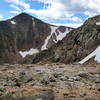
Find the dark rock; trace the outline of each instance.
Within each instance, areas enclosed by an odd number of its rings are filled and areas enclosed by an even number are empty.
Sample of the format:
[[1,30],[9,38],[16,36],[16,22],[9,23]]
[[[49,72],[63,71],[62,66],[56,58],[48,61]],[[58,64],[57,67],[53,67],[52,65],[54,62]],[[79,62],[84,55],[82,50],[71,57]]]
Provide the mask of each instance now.
[[81,77],[76,75],[69,78],[73,79],[75,81],[80,81],[81,79]]
[[79,71],[78,76],[83,77],[88,77],[89,75],[89,73],[85,72],[80,72]]
[[43,79],[41,80],[41,84],[42,83],[46,85],[50,83],[51,82],[56,82],[55,78],[51,76],[47,76],[43,77]]
[[63,74],[59,73],[55,73],[57,72],[53,73],[53,75],[56,79],[57,78],[61,75]]
[[53,77],[51,77],[49,78],[50,82],[56,82],[56,79]]
[[82,26],[78,28],[73,30],[67,34],[65,38],[49,48],[49,49],[42,52],[41,52],[34,57],[33,58],[33,62],[31,63],[46,62],[54,62],[52,63],[56,62],[67,63],[71,63],[75,62],[80,61],[96,49],[100,44],[100,33],[98,30],[97,32],[97,27],[96,23],[99,22],[100,22],[100,15],[96,16],[92,18],[89,18]]
[[15,86],[20,87],[21,87],[22,83],[21,82],[17,82],[16,81]]
[[33,81],[33,78],[30,77],[27,81],[26,83]]
[[5,90],[6,89],[2,86],[1,88],[0,86],[0,92],[4,92]]
[[[32,63],[32,57],[33,59],[34,55],[30,56],[28,54],[27,57],[23,59],[22,58],[20,54],[19,55],[19,51],[27,51],[31,49],[31,48],[36,49],[39,51],[43,50],[41,49],[45,42],[45,40],[51,33],[51,26],[54,27],[55,27],[55,26],[48,24],[40,20],[25,13],[22,13],[8,20],[4,21],[0,21],[0,63],[13,63],[11,64],[16,63]],[[48,48],[55,44],[55,43],[54,41],[53,43],[53,38],[55,41],[56,37],[51,36],[51,40],[52,42],[49,42],[49,44],[47,44],[47,48]],[[59,28],[58,26],[58,31],[66,31],[67,28],[70,32],[70,28],[71,29],[73,28],[60,27],[60,30]],[[12,23],[13,20],[15,24]],[[54,32],[53,34],[55,34]],[[56,30],[55,31],[56,33]]]
[[100,88],[96,89],[100,92]]

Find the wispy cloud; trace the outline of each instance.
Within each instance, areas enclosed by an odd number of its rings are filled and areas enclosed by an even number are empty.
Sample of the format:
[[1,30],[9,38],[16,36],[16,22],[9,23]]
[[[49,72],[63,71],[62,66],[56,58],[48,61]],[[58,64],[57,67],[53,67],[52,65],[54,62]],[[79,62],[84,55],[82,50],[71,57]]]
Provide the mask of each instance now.
[[7,2],[17,5],[21,6],[25,9],[30,9],[30,5],[29,4],[24,1],[26,0],[4,0]]
[[11,12],[9,13],[18,14],[22,12],[22,11],[19,7],[14,4],[12,4],[9,6],[15,9],[8,12]]
[[59,23],[51,23],[49,24],[60,26],[64,26],[76,28],[80,27],[83,23],[69,23],[65,24]]
[[[18,14],[22,12],[24,10],[30,9],[30,5],[29,4],[24,1],[26,0],[5,0],[6,2],[11,3],[10,6],[11,7],[15,9],[8,12],[15,14]],[[19,6],[20,6],[20,7],[19,8]]]
[[[18,11],[16,11],[13,13],[20,11],[18,10],[19,8],[15,6],[15,5],[19,5],[23,7],[24,8],[23,11],[26,12],[24,11],[31,13],[36,14],[39,18],[53,20],[71,20],[75,22],[77,21],[78,22],[82,22],[82,18],[77,17],[79,16],[73,16],[78,13],[83,14],[89,17],[92,16],[99,14],[100,14],[100,0],[78,0],[80,1],[74,0],[27,0],[28,1],[37,1],[43,3],[44,3],[44,7],[42,9],[38,10],[34,9],[30,9],[30,6],[27,2],[26,4],[26,0],[5,0],[10,3],[16,4],[14,5],[10,5]],[[46,5],[45,7],[45,4],[48,4],[48,6]],[[11,11],[10,11],[11,13],[13,12]]]
[[[100,14],[100,0],[30,0],[32,1],[36,1],[41,2],[45,4],[49,4],[48,8],[47,6],[46,9],[37,10],[37,12],[35,11],[38,16],[42,16],[42,17],[55,20],[58,19],[58,20],[61,19],[68,19],[74,15],[78,13],[86,15],[89,17],[89,16],[93,16],[99,14]],[[80,21],[82,20],[77,17],[73,17],[72,20],[75,21]],[[28,11],[32,12],[31,11],[33,10],[29,9],[31,10],[28,9]],[[33,12],[34,14],[34,9]]]
[[10,7],[11,7],[18,11],[21,11],[21,9],[17,6],[13,4],[11,4]]
[[13,10],[8,12],[11,12],[9,13],[18,14],[22,12],[19,11]]

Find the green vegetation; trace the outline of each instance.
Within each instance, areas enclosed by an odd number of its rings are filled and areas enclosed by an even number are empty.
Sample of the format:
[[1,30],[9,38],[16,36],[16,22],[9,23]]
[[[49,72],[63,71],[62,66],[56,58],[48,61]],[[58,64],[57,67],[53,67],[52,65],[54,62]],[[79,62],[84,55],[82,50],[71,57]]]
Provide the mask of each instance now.
[[100,29],[98,27],[97,31],[100,32]]
[[0,100],[35,100],[34,96],[23,96],[21,97],[17,95],[13,95],[10,93],[6,94],[5,96],[1,97],[0,96]]

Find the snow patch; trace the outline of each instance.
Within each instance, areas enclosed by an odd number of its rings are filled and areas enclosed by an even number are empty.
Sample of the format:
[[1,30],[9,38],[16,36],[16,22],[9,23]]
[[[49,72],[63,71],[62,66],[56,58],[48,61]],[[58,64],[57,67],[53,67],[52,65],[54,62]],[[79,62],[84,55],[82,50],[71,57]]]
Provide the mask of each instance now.
[[59,30],[56,32],[60,33],[57,35],[57,33],[55,33],[56,37],[56,43],[60,40],[61,40],[65,37],[68,32],[69,34],[70,29],[69,31],[67,27],[65,32],[60,32]]
[[32,48],[28,51],[19,51],[20,54],[23,58],[27,56],[25,55],[32,55],[39,52],[39,50],[38,49],[34,49]]
[[78,63],[82,64],[85,63],[85,62],[94,57],[95,57],[94,60],[98,62],[96,63],[100,63],[100,46],[98,47],[97,47],[95,51],[94,51],[85,58]]
[[33,18],[32,17],[33,25],[35,25],[35,19]]
[[[56,43],[60,40],[61,40],[65,37],[67,33],[70,33],[68,32],[72,30],[67,28],[66,27],[66,31],[65,32],[61,32],[58,30],[57,29],[60,27],[56,26],[50,26],[51,30],[51,34],[47,37],[44,44],[41,48],[41,50],[49,49],[45,46],[47,46],[49,40],[54,33],[56,37],[56,39],[53,39],[53,42]],[[57,30],[57,32],[55,31]],[[58,32],[58,34],[56,33]]]
[[58,27],[52,26],[50,26],[51,30],[51,34],[47,37],[44,44],[41,48],[41,50],[49,49],[46,47],[47,45],[49,40],[53,34],[54,32],[55,34],[55,32]]
[[16,23],[13,19],[11,22],[12,24],[16,24]]
[[96,25],[100,25],[100,22],[97,22]]
[[34,21],[34,18],[31,19]]

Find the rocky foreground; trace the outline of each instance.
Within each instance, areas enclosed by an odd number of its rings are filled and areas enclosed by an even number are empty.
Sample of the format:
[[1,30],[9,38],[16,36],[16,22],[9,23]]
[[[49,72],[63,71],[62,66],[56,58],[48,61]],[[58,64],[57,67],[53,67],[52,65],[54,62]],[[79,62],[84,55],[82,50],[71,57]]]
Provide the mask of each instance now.
[[18,65],[19,64],[13,65],[9,65],[5,64],[7,65],[0,65],[0,100],[100,100],[100,65],[91,65],[93,66],[87,65],[71,64],[67,65],[63,64],[47,64],[43,65],[39,64],[35,65],[36,64]]

